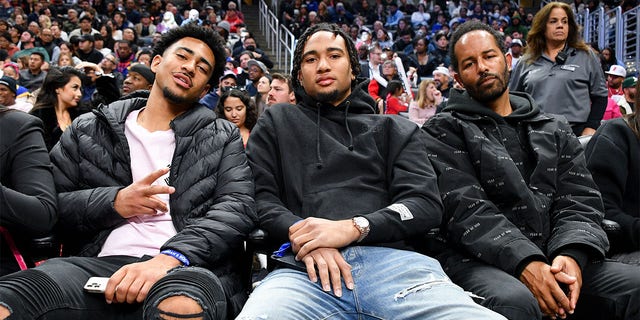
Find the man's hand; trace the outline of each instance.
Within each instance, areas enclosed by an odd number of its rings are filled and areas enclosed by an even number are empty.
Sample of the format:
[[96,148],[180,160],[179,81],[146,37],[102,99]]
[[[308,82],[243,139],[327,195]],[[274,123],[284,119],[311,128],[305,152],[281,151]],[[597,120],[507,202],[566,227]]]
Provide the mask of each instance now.
[[344,259],[338,249],[330,248],[318,248],[303,256],[302,260],[306,266],[309,279],[313,282],[317,282],[319,274],[321,284],[324,291],[329,292],[333,286],[334,294],[338,297],[342,296],[341,278],[343,278],[346,286],[349,290],[353,290],[354,284],[351,272],[351,266]]
[[570,308],[566,309],[567,313],[573,314],[580,294],[582,282],[581,271],[579,266],[573,258],[566,256],[557,256],[553,261],[551,268],[551,270],[558,282],[566,284],[568,287],[568,295],[570,302]]
[[596,133],[596,130],[592,128],[587,127],[585,128],[584,128],[581,134],[581,136],[585,136],[592,135]]
[[[567,316],[565,310],[573,310],[569,300],[557,282],[555,274],[551,270],[551,266],[539,261],[533,261],[527,265],[520,276],[520,280],[527,286],[539,303],[540,308],[543,313],[554,319],[558,316],[563,319]],[[569,281],[569,277],[564,279]]]
[[181,265],[181,262],[174,258],[163,254],[159,254],[148,261],[130,264],[122,267],[110,277],[104,294],[106,300],[109,304],[113,302],[122,303],[142,303],[148,294],[151,287],[161,278],[166,275],[167,271],[177,266]]
[[157,179],[169,172],[169,168],[162,168],[151,173],[142,179],[131,184],[117,193],[114,205],[115,210],[124,218],[129,218],[138,215],[155,215],[157,211],[164,212],[168,210],[167,205],[155,195],[158,194],[170,194],[175,192],[175,188],[168,186],[152,185]]
[[312,251],[318,248],[334,248],[338,249],[346,246],[357,240],[360,235],[360,231],[354,226],[351,219],[347,220],[334,221],[320,218],[308,218],[295,224],[289,228],[289,238],[292,246],[292,250],[296,255],[296,259],[300,260]]

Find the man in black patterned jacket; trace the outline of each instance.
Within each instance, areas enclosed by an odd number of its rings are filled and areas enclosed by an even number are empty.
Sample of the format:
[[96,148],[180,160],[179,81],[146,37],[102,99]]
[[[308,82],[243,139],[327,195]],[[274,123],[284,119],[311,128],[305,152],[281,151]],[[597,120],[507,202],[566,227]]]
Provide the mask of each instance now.
[[609,243],[600,225],[603,215],[602,199],[586,167],[582,148],[566,122],[541,112],[531,97],[525,93],[508,92],[510,57],[505,57],[501,36],[488,26],[480,23],[470,22],[460,26],[453,35],[450,52],[456,80],[466,89],[452,91],[446,109],[422,127],[428,134],[429,158],[437,173],[440,192],[445,208],[444,227],[448,246],[440,252],[438,257],[453,282],[483,298],[481,304],[511,319],[565,318],[573,314],[584,319],[638,319],[640,298],[640,268],[602,260]]
[[[216,85],[225,65],[223,40],[210,29],[190,25],[170,30],[155,47],[151,67],[157,76],[147,99],[137,98],[118,101],[77,118],[65,132],[51,153],[59,202],[59,219],[57,228],[64,237],[65,248],[76,248],[75,257],[52,259],[38,267],[0,278],[0,320],[11,314],[11,319],[156,319],[160,318],[229,319],[237,314],[247,298],[241,268],[243,241],[254,225],[253,183],[239,132],[232,123],[219,119],[198,101],[203,92]],[[82,287],[91,276],[109,278],[103,293],[83,292]]]

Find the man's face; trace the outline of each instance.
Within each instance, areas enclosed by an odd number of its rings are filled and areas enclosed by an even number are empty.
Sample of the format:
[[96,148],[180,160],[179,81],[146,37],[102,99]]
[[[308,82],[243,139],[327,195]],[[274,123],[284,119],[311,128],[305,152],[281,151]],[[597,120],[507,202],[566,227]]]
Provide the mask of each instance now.
[[5,50],[9,48],[9,43],[10,43],[6,38],[2,37],[0,37],[0,49],[5,49]]
[[255,50],[256,46],[256,43],[254,39],[252,38],[248,38],[243,42],[244,44],[244,48],[251,51]]
[[270,85],[270,89],[268,93],[267,104],[270,106],[277,103],[290,103],[294,99],[294,94],[290,89],[287,82],[280,79],[273,79]]
[[510,66],[510,60],[507,64],[507,60],[496,43],[492,35],[485,31],[477,30],[463,35],[455,45],[456,58],[458,62],[458,71],[455,76],[457,81],[463,85],[471,97],[482,103],[489,103],[494,101],[500,97],[506,92],[508,85]]
[[131,49],[129,45],[125,43],[118,43],[118,47],[117,52],[119,57],[122,58],[128,58],[131,54]]
[[255,83],[263,76],[264,76],[264,73],[261,68],[255,65],[250,65],[248,68],[248,75],[249,79]]
[[53,33],[51,29],[45,28],[46,29],[42,29],[40,36],[43,42],[45,43],[49,43],[53,41]]
[[15,104],[15,95],[8,87],[4,85],[0,85],[0,104],[4,105],[5,106],[11,106]]
[[247,70],[248,64],[247,64],[250,59],[251,61],[251,57],[247,54],[244,54],[239,57],[240,65],[244,70]]
[[443,84],[446,85],[449,83],[449,78],[445,75],[441,73],[435,73],[433,74],[434,80],[438,88],[441,88]]
[[355,77],[352,73],[350,62],[349,53],[347,49],[345,39],[330,32],[326,31],[319,31],[309,37],[302,51],[302,59],[299,73],[297,76],[306,93],[315,100],[327,102],[337,106],[349,96],[351,92],[351,84]]
[[100,63],[100,67],[105,71],[108,73],[112,71],[116,68],[117,64],[117,60],[112,54],[108,54],[110,55],[105,56]]
[[31,54],[29,58],[29,70],[33,73],[39,73],[41,68],[43,64],[43,58],[38,54]]
[[79,23],[81,31],[87,32],[91,31],[92,28],[90,20],[84,19]]
[[86,41],[81,41],[77,44],[79,44],[79,49],[84,52],[87,53],[91,51],[93,43],[91,41],[85,40]]
[[382,54],[382,50],[378,48],[373,48],[370,53],[369,55],[369,59],[370,61],[373,65],[377,65],[381,63],[382,61],[382,57],[381,59]]
[[448,40],[445,36],[441,37],[437,40],[437,46],[441,49],[445,49],[446,51],[448,44]]
[[21,35],[20,40],[23,44],[24,43],[32,42],[32,38],[30,33],[26,31],[24,31]]
[[616,89],[621,88],[622,83],[624,79],[623,77],[607,74],[607,83],[609,87]]
[[174,105],[189,106],[199,100],[202,94],[210,89],[208,82],[212,75],[215,62],[215,58],[212,49],[202,41],[191,37],[187,37],[179,40],[166,49],[162,56],[157,55],[153,58],[151,66],[152,71],[156,73],[155,85],[162,91],[164,97]]
[[149,83],[142,75],[137,72],[129,71],[126,78],[123,83],[123,93],[127,94],[137,90],[149,90],[152,84]]
[[235,87],[237,84],[236,79],[231,77],[226,77],[228,78],[224,78],[220,83],[219,87],[223,88],[228,87]]
[[518,45],[514,45],[511,47],[511,51],[516,57],[519,56],[522,52],[522,46]]

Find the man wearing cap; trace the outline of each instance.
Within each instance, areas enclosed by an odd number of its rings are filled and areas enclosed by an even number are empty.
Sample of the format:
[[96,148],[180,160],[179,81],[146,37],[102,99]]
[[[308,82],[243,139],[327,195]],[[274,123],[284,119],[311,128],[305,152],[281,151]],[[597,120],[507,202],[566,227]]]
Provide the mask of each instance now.
[[636,91],[637,78],[633,76],[625,78],[621,85],[622,87],[623,95],[614,95],[609,99],[612,100],[620,107],[620,111],[623,115],[632,113],[632,112],[636,111],[635,105]]
[[519,61],[522,55],[523,49],[522,51],[523,45],[522,40],[514,38],[511,43],[510,48],[506,55],[511,55],[511,60],[512,68],[514,68]]
[[127,76],[124,81],[122,89],[125,95],[133,92],[139,90],[150,90],[155,80],[155,75],[151,69],[147,66],[138,62],[137,64],[132,65],[129,69]]
[[248,70],[248,75],[250,82],[247,83],[246,88],[248,93],[253,97],[257,95],[257,89],[256,85],[259,79],[265,75],[269,73],[267,68],[264,63],[255,59],[252,59],[247,62]]
[[237,80],[236,76],[234,72],[230,70],[226,70],[219,80],[219,85],[217,88],[210,90],[201,100],[200,98],[200,103],[206,106],[211,110],[215,110],[219,99],[222,93],[226,88],[233,87],[237,86]]
[[608,98],[610,98],[614,95],[624,95],[622,88],[622,83],[626,76],[626,72],[625,68],[619,65],[612,65],[609,70],[605,72],[607,78]]
[[451,88],[451,81],[452,77],[451,76],[448,68],[442,67],[437,67],[433,72],[433,76],[436,83],[437,88],[442,94],[445,99],[449,97],[449,93]]
[[12,109],[20,110],[25,112],[29,112],[32,108],[32,104],[24,101],[20,101],[16,100],[17,84],[15,79],[5,75],[0,78],[0,104]]
[[149,42],[151,42],[152,35],[156,32],[156,27],[151,21],[151,16],[149,12],[142,12],[141,19],[139,23],[135,24],[135,31],[141,38],[145,39],[149,39]]
[[31,92],[32,92],[41,87],[44,80],[46,76],[47,72],[41,69],[45,61],[45,56],[43,52],[35,51],[30,54],[29,59],[28,68],[20,71],[20,85],[24,86]]
[[79,27],[73,30],[69,33],[69,37],[76,36],[78,36],[99,34],[101,33],[97,30],[92,28],[92,18],[86,15],[79,19],[79,23],[78,25]]
[[94,37],[91,35],[83,35],[79,37],[79,45],[76,54],[82,61],[86,61],[94,63],[99,64],[103,58],[103,54],[94,48]]

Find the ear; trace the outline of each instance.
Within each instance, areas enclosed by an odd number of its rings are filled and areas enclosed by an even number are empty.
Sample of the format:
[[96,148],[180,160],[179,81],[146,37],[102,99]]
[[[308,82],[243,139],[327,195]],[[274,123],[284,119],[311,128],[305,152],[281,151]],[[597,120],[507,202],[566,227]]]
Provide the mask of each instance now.
[[455,81],[458,83],[464,88],[464,85],[458,73],[456,72],[454,72],[453,76]]
[[505,59],[507,64],[507,68],[510,73],[512,70],[512,57],[511,53],[507,52],[505,55]]
[[303,79],[302,74],[299,70],[297,77],[298,80],[301,86],[303,86]]
[[295,94],[294,92],[290,92],[289,95],[289,102],[293,104],[295,104]]
[[162,61],[163,60],[162,56],[158,55],[157,55],[155,56],[154,56],[150,64],[150,69],[155,73],[157,73],[158,66]]

